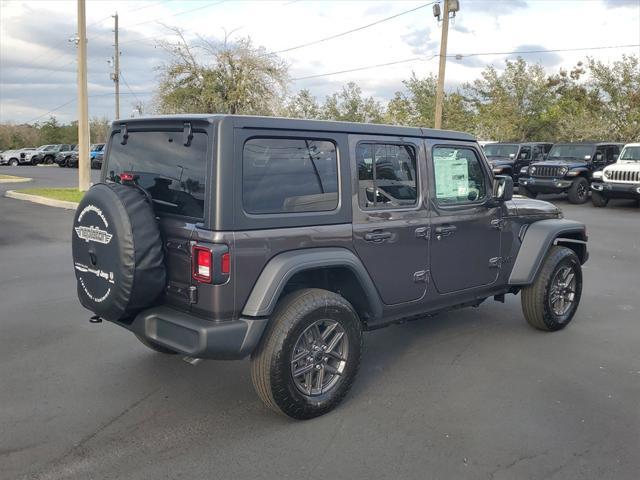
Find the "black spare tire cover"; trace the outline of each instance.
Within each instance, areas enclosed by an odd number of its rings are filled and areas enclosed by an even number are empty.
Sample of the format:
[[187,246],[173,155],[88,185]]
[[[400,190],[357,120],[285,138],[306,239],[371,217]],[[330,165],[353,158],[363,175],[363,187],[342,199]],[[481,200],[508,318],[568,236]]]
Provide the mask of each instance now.
[[124,319],[151,305],[163,292],[166,281],[166,274],[161,236],[152,206],[144,192],[134,186],[100,183],[90,188],[80,202],[75,215],[72,236],[72,248],[78,295],[82,305],[104,319],[114,321]]

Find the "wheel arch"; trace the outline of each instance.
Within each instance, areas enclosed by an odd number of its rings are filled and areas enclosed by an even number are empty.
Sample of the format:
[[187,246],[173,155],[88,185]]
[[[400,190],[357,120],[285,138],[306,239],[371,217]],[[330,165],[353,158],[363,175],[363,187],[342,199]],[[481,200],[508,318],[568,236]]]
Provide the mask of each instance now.
[[361,261],[352,251],[342,248],[316,248],[312,249],[288,251],[275,256],[267,264],[258,278],[242,311],[242,316],[257,317],[269,316],[282,296],[301,288],[323,288],[340,294],[352,304],[362,321],[380,318],[382,314],[382,302],[373,282]]
[[548,251],[554,245],[564,246],[574,251],[583,265],[588,259],[586,227],[581,222],[563,219],[549,219],[535,222],[527,228],[509,278],[509,285],[528,285],[533,282]]

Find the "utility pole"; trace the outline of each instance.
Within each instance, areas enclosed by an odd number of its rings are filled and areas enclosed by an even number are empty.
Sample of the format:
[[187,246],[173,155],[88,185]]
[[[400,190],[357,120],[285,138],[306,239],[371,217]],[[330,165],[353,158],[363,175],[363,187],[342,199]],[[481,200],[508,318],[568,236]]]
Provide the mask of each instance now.
[[86,25],[86,15],[85,0],[77,0],[78,43],[78,94],[78,153],[79,191],[87,191],[90,187],[89,142],[89,129],[88,106],[87,81],[87,48]]
[[[454,17],[459,8],[459,0],[444,0],[444,8],[442,14],[442,28],[440,52],[438,80],[437,85],[436,94],[435,117],[434,128],[438,129],[442,129],[442,119],[444,95],[444,85],[446,62],[448,34],[449,20],[449,13],[452,12]],[[434,16],[439,17],[441,12],[438,5],[434,5]]]
[[114,60],[114,73],[112,74],[112,78],[115,84],[115,119],[120,119],[120,108],[119,77],[120,70],[119,65],[119,57],[120,57],[118,36],[119,32],[118,21],[118,16],[117,12],[114,16],[115,23],[115,27],[114,31],[115,35],[115,40],[114,47],[115,45]]

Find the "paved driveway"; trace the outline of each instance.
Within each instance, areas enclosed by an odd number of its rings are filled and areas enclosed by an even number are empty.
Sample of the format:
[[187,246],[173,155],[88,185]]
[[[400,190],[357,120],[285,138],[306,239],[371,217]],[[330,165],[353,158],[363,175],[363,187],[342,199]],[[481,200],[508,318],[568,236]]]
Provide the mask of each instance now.
[[[489,301],[475,309],[466,309],[369,333],[360,376],[345,403],[325,417],[299,423],[266,411],[252,390],[247,362],[204,362],[194,368],[177,358],[150,352],[129,333],[111,324],[90,325],[89,314],[77,302],[69,246],[72,212],[0,197],[0,478],[63,479],[236,478],[349,479],[501,479],[637,479],[640,465],[640,210],[628,202],[613,202],[608,209],[569,205],[557,198],[567,217],[587,222],[592,260],[586,265],[584,299],[572,326],[552,335],[530,329],[520,313],[519,297],[509,296],[505,305]],[[36,184],[74,185],[76,171],[29,167],[14,169],[40,180]]]

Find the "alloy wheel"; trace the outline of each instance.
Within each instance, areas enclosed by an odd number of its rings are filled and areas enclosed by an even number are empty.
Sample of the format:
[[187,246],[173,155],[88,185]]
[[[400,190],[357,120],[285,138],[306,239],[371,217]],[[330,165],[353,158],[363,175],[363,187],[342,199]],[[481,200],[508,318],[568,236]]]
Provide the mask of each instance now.
[[557,271],[552,279],[549,294],[549,305],[552,311],[556,316],[561,317],[565,315],[572,308],[576,294],[576,285],[577,281],[575,273],[571,266],[564,266]]

